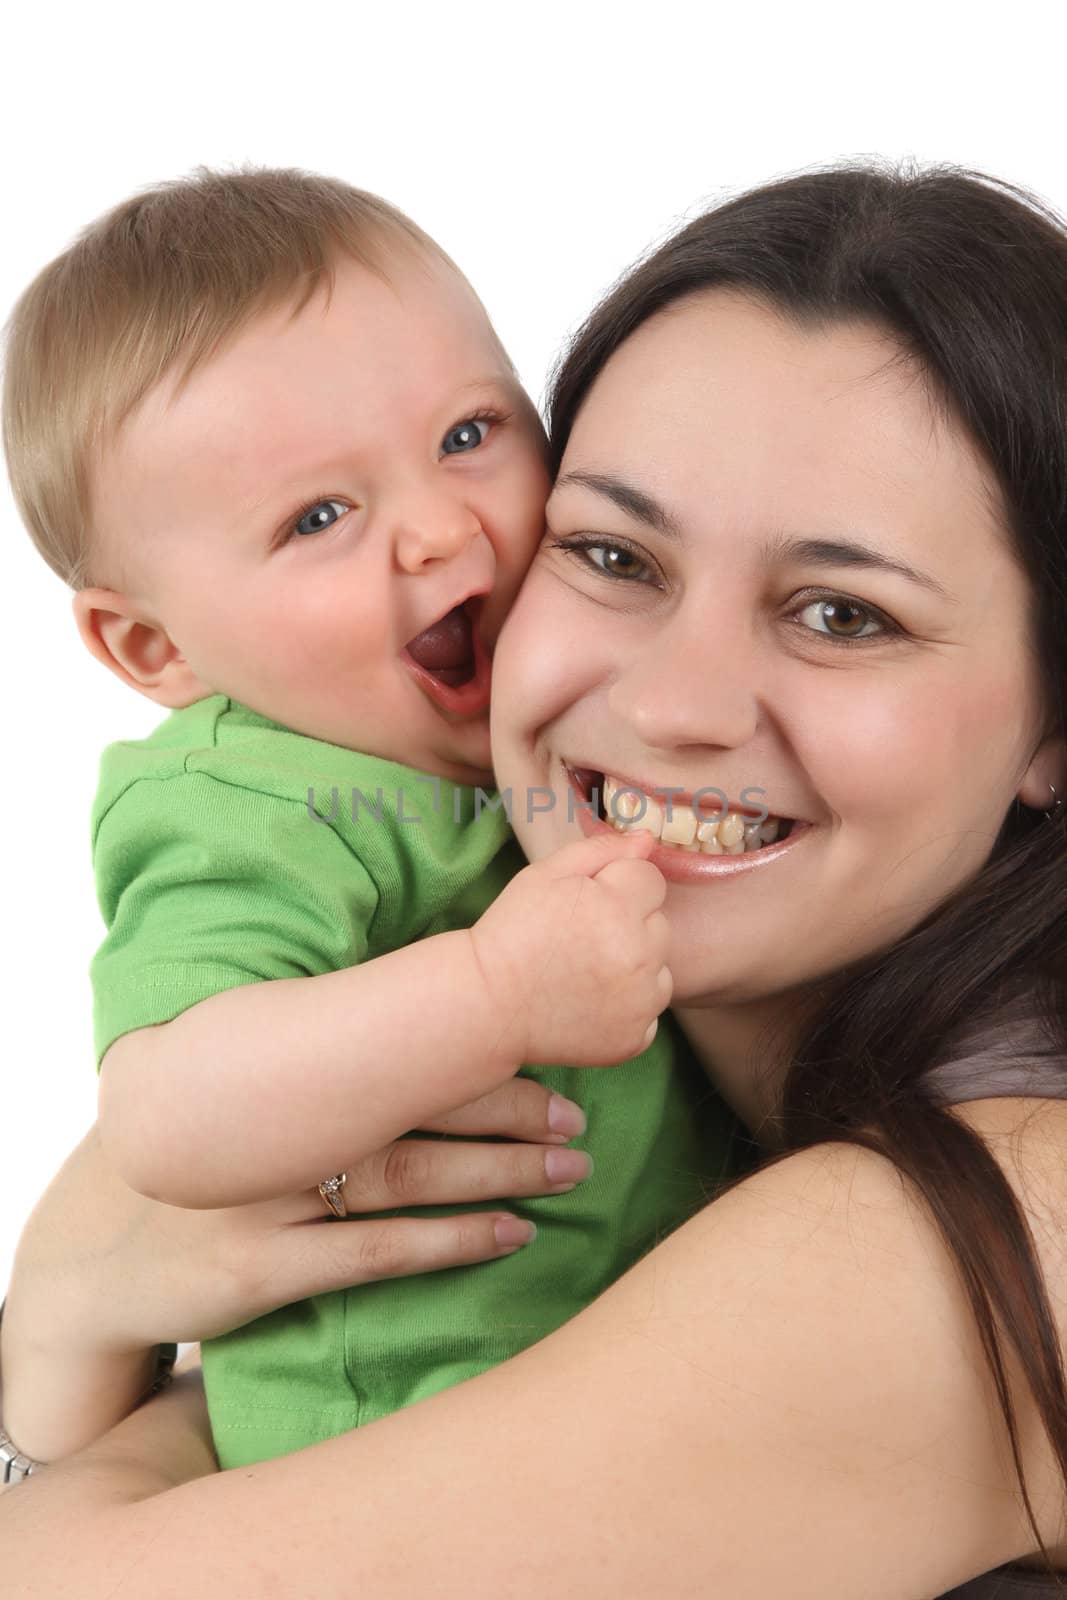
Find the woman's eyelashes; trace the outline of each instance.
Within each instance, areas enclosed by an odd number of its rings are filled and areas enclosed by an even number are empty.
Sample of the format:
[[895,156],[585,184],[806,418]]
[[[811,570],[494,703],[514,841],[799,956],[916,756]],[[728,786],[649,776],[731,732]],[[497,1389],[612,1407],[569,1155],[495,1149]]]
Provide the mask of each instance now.
[[630,545],[620,541],[578,536],[565,539],[549,538],[549,546],[573,557],[583,566],[612,581],[622,581],[659,586],[663,579],[647,558]]
[[[822,621],[829,621],[829,613],[838,613],[834,620],[846,631],[836,635],[833,630],[820,627],[810,627],[804,622],[798,622],[798,626],[817,637],[827,638],[836,645],[874,645],[893,638],[905,638],[904,629],[874,606],[830,590],[811,596],[789,619],[797,619],[807,611],[815,611]],[[876,634],[865,634],[856,629],[856,618],[861,618],[864,627],[873,622],[877,628]]]
[[[905,631],[880,609],[839,592],[831,591],[809,591],[802,605],[791,612],[788,617],[805,631],[839,646],[862,645],[905,636]],[[664,577],[647,556],[623,541],[585,536],[549,538],[549,546],[573,558],[587,570],[611,582],[657,587],[664,587]],[[798,620],[806,611],[817,610],[818,619],[825,624],[832,620],[848,631],[837,633],[830,627],[813,626]],[[864,631],[873,623],[877,632]]]
[[[836,635],[831,628],[810,627],[804,621],[797,624],[809,633],[827,639],[835,645],[874,645],[890,638],[904,638],[904,630],[882,611],[859,600],[827,590],[822,590],[821,594],[811,595],[799,609],[790,613],[790,621],[799,618],[807,611],[816,611],[821,621],[829,621],[829,613],[843,613],[835,618],[847,631]],[[856,630],[856,618],[866,619],[861,626],[869,626],[871,621],[877,628],[876,634],[862,634]]]

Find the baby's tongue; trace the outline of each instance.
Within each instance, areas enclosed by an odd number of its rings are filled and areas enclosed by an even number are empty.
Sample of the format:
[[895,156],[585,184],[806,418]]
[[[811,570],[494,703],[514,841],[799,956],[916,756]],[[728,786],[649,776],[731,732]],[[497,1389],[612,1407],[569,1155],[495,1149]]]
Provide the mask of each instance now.
[[471,621],[462,607],[456,607],[409,642],[406,648],[417,664],[449,686],[457,686],[469,680],[475,669]]

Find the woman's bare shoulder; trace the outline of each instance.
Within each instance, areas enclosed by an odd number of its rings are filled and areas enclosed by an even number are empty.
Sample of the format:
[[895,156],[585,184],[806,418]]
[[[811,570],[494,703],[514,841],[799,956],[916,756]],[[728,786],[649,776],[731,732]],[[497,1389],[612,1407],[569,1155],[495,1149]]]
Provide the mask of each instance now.
[[[970,1307],[956,1264],[918,1192],[891,1161],[857,1145],[829,1141],[765,1166],[693,1219],[611,1294],[630,1295],[635,1327],[687,1367],[689,1396],[708,1443],[706,1483],[755,1540],[763,1523],[780,1530],[796,1558],[792,1573],[777,1570],[773,1553],[760,1549],[752,1584],[730,1594],[805,1593],[829,1592],[898,1595],[944,1592],[968,1577],[1030,1556],[1034,1541],[1022,1510],[1007,1437]],[[1031,1222],[1062,1336],[1067,1314],[1067,1104],[1000,1100],[959,1108],[1001,1163]],[[1015,1361],[1007,1360],[1024,1463],[1040,1528],[1057,1561],[1067,1566],[1060,1477]],[[761,1488],[756,1515],[739,1494],[738,1449]],[[649,1380],[670,1403],[670,1363]],[[586,1316],[610,1316],[610,1295]],[[695,1373],[707,1378],[701,1408]]]

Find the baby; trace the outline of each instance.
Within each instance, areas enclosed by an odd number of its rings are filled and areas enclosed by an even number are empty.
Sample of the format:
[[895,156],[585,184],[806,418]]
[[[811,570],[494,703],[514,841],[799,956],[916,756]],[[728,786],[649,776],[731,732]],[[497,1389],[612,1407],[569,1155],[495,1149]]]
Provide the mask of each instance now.
[[[134,197],[95,223],[28,288],[12,315],[4,399],[5,444],[16,498],[38,550],[72,588],[77,626],[89,651],[126,683],[171,712],[150,736],[106,749],[92,819],[94,866],[107,935],[91,966],[102,1137],[120,1173],[138,1191],[180,1207],[225,1207],[316,1186],[343,1217],[345,1166],[523,1072],[584,1103],[597,1170],[578,1159],[557,1195],[516,1206],[505,1260],[315,1297],[203,1346],[204,1375],[221,1465],[261,1460],[341,1432],[489,1367],[559,1326],[699,1205],[726,1169],[731,1121],[656,1020],[670,997],[659,924],[641,837],[580,842],[540,865],[524,868],[492,784],[487,715],[493,645],[539,539],[547,484],[543,430],[475,294],[443,251],[395,208],[339,182],[288,170],[199,175]],[[581,1133],[580,1115],[559,1098],[559,1135]],[[622,1062],[611,1074],[575,1072]]]

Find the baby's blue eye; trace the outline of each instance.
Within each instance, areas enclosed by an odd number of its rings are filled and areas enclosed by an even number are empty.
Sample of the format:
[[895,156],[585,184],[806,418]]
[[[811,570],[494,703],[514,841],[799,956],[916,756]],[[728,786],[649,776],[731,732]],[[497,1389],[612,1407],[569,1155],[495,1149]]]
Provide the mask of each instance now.
[[304,535],[311,534],[332,526],[349,508],[343,503],[331,500],[324,500],[309,508],[294,525],[293,533]]
[[451,429],[442,442],[442,454],[447,454],[467,452],[478,447],[486,439],[489,429],[489,422],[479,419],[467,419]]

